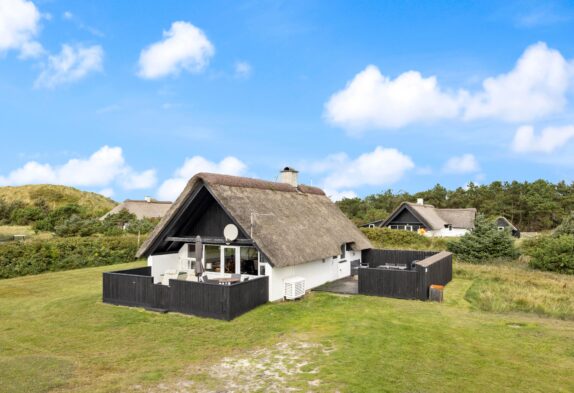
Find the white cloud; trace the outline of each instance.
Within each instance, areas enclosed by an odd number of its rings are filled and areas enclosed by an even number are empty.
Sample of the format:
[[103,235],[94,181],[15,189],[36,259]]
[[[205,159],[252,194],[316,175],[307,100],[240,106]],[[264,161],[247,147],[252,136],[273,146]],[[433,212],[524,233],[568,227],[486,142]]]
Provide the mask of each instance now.
[[68,20],[72,20],[74,17],[73,13],[69,11],[65,11],[62,15],[63,19]]
[[127,170],[124,174],[119,180],[121,184],[124,188],[128,190],[135,189],[146,189],[155,186],[157,180],[156,175],[156,171],[152,169],[141,172],[135,172],[131,170]]
[[0,185],[17,185],[47,183],[73,186],[94,187],[108,186],[116,181],[127,189],[149,188],[155,186],[155,171],[149,170],[140,173],[135,171],[127,165],[120,147],[104,146],[86,159],[72,159],[62,165],[43,164],[32,160],[19,168],[12,171],[6,176],[0,176]]
[[152,79],[163,77],[169,75],[177,75],[183,70],[190,72],[200,72],[206,67],[214,53],[214,47],[202,30],[187,22],[179,21],[173,23],[170,30],[163,32],[164,39],[151,45],[143,50],[140,55],[139,62],[139,70],[138,75],[143,78]]
[[558,112],[563,109],[566,103],[566,95],[574,75],[574,65],[566,60],[557,50],[549,49],[545,43],[537,43],[527,48],[516,64],[513,70],[508,73],[485,79],[483,83],[483,90],[471,96],[466,104],[464,119],[495,118],[511,122],[522,121],[527,121]]
[[238,78],[248,78],[251,76],[252,72],[252,67],[248,62],[242,61],[237,61],[234,66],[235,72],[235,76]]
[[158,198],[164,200],[175,200],[180,194],[191,177],[200,172],[205,172],[218,173],[238,176],[243,174],[248,167],[244,163],[235,157],[229,156],[220,161],[219,163],[210,161],[201,156],[195,156],[186,159],[183,165],[175,171],[173,177],[163,182],[159,188],[158,193]]
[[474,155],[470,154],[463,154],[465,155],[451,157],[445,164],[443,168],[444,172],[456,174],[471,173],[479,171],[480,167],[478,162]]
[[39,11],[31,1],[21,0],[0,0],[0,55],[9,50],[15,50],[20,52],[20,56],[24,58],[33,57],[37,57],[43,53],[42,46],[34,40],[40,28],[39,23],[41,19],[41,15]]
[[50,55],[47,63],[35,83],[35,87],[55,88],[58,85],[77,81],[87,76],[89,73],[102,70],[103,54],[102,46],[96,45],[89,47],[84,47],[80,46],[74,47],[64,44],[60,53],[56,55]]
[[357,195],[354,191],[350,190],[337,191],[337,190],[324,189],[325,194],[334,202],[341,201],[341,200],[346,198],[350,199],[358,197],[357,196]]
[[393,79],[382,75],[377,67],[370,65],[354,77],[344,89],[331,96],[325,106],[325,118],[331,123],[350,130],[358,130],[366,128],[400,128],[411,124],[453,118],[461,120],[471,120],[489,118],[510,122],[529,121],[562,111],[567,103],[567,94],[574,81],[574,61],[565,59],[558,50],[551,49],[544,43],[537,43],[526,49],[510,72],[485,79],[480,90],[473,92],[461,90],[455,92],[442,89],[434,76],[425,78],[418,71],[408,71]]
[[349,82],[344,89],[334,94],[325,105],[325,117],[331,123],[351,129],[358,129],[370,127],[379,128],[398,128],[416,122],[457,117],[461,100],[453,94],[443,92],[438,85],[436,77],[424,78],[418,71],[409,71],[400,75],[394,80],[381,74],[380,70],[375,65],[369,65]]
[[340,166],[332,171],[332,173],[325,178],[323,182],[325,188],[336,190],[367,185],[381,186],[393,183],[401,179],[406,171],[416,167],[410,157],[393,148],[385,148],[377,146],[373,152],[365,153],[354,159],[349,159],[342,161]]
[[565,145],[569,140],[574,139],[574,126],[552,127],[545,127],[537,137],[534,132],[534,127],[527,125],[517,128],[512,145],[512,149],[516,152],[522,153],[533,152],[550,153]]
[[111,198],[114,194],[114,190],[111,188],[105,188],[97,192],[106,197]]
[[410,157],[393,148],[385,148],[378,146],[371,152],[365,153],[355,158],[351,158],[345,153],[332,154],[319,161],[299,163],[302,171],[308,173],[318,175],[322,177],[318,183],[329,197],[335,201],[346,197],[351,198],[358,196],[352,188],[364,186],[380,186],[389,185],[401,179],[407,171],[413,169],[415,166]]

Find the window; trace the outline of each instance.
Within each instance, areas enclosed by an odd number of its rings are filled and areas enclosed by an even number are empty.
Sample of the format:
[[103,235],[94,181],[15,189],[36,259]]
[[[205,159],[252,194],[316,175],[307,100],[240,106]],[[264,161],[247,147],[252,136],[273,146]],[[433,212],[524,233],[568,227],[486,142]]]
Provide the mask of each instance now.
[[253,275],[257,275],[258,267],[258,252],[256,248],[252,247],[240,247],[240,273],[243,274]]
[[259,265],[259,275],[265,276],[266,274],[266,264],[263,264],[263,263]]
[[221,271],[220,252],[220,247],[211,245],[205,245],[205,251],[204,255],[205,261],[205,271],[219,272]]
[[346,254],[346,245],[344,242],[340,247],[340,258],[343,259],[345,258]]

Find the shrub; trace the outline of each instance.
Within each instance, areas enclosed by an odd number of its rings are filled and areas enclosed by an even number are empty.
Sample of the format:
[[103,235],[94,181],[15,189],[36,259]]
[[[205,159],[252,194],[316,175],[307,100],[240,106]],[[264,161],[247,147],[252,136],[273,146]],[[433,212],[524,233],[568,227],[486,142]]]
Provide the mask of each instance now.
[[574,214],[570,214],[569,216],[565,217],[561,224],[555,229],[554,234],[555,236],[566,235],[574,235]]
[[84,238],[80,237],[66,238],[57,238],[50,240],[37,240],[21,242],[12,242],[0,244],[0,278],[8,278],[51,271],[67,270],[86,267],[108,265],[133,261],[137,250],[137,236],[128,235],[117,237],[98,237]]
[[378,247],[389,248],[410,248],[412,249],[431,248],[431,239],[423,236],[415,232],[385,228],[362,228],[363,233]]
[[553,237],[544,237],[539,240],[535,246],[531,246],[528,250],[529,255],[532,257],[528,264],[533,268],[546,271],[550,271],[569,274],[574,274],[574,235],[561,235]]
[[466,234],[457,241],[448,243],[447,249],[454,253],[460,260],[473,263],[479,263],[494,259],[513,259],[517,257],[518,253],[514,245],[513,239],[508,231],[500,231],[492,221],[488,220],[482,215],[478,215],[475,224],[475,230]]

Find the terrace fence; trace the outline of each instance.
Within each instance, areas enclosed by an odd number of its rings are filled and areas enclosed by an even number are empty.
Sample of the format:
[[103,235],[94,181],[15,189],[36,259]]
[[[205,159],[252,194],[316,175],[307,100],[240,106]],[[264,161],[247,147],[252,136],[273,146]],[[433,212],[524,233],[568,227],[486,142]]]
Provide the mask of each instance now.
[[[370,249],[363,252],[362,259],[363,265],[368,264],[368,267],[361,267],[358,271],[358,294],[392,297],[407,299],[414,299],[427,300],[429,296],[429,289],[431,285],[445,285],[452,280],[452,254],[447,252],[393,250],[386,250]],[[381,269],[380,265],[402,265],[405,268],[398,268]]]
[[116,305],[143,307],[148,309],[178,312],[203,317],[230,320],[268,301],[269,278],[264,276],[241,282],[227,285],[193,282],[173,279],[169,281],[169,286],[154,284],[151,274],[151,266],[133,269],[103,273],[103,302]]

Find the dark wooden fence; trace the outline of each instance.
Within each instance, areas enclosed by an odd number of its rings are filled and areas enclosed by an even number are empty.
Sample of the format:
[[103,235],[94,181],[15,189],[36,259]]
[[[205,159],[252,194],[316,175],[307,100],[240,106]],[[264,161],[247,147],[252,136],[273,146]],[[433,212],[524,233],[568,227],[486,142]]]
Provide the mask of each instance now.
[[[395,250],[367,250],[367,260],[363,259],[363,263],[367,262],[370,266],[359,268],[358,289],[359,294],[393,297],[407,299],[416,299],[427,300],[430,284],[445,285],[452,279],[452,254],[448,252],[412,251]],[[403,270],[397,269],[382,269],[376,267],[385,264],[393,264],[404,265],[409,268]],[[417,261],[412,269],[410,268],[412,261]]]
[[400,250],[374,249],[369,249],[362,252],[362,261],[363,265],[367,265],[370,267],[376,267],[380,265],[390,263],[390,264],[409,265],[414,261],[419,261],[439,253],[435,251]]
[[150,267],[141,268],[112,272],[103,273],[103,302],[118,305],[134,306],[171,311],[200,316],[226,320],[230,320],[268,301],[268,276],[261,277],[243,282],[226,285],[192,282],[180,280],[170,280],[169,286],[153,283]]

